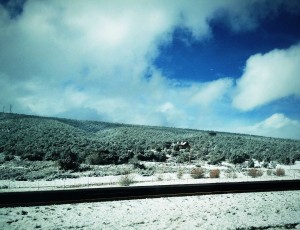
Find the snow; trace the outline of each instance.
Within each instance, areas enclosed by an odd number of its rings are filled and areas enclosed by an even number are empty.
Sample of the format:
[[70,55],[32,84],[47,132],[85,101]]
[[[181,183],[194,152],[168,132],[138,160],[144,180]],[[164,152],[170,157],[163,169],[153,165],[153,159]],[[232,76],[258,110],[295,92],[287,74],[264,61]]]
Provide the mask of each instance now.
[[[248,229],[258,228],[279,229],[285,228],[289,224],[300,230],[300,191],[287,191],[283,192],[248,193],[193,196],[146,199],[123,201],[102,202],[31,207],[0,208],[0,229],[31,229],[35,228],[46,229],[164,229]],[[251,178],[245,173],[236,169],[237,178],[231,178],[226,175],[225,171],[233,166],[224,164],[218,167],[221,171],[221,177],[213,179],[208,177],[200,179],[192,179],[188,172],[194,165],[185,165],[187,170],[181,179],[178,179],[176,173],[166,173],[159,171],[152,176],[144,176],[137,174],[131,174],[136,182],[131,186],[172,184],[205,183],[272,180],[300,179],[300,164],[298,160],[295,165],[289,166],[280,165],[276,166],[285,169],[286,175],[282,177],[267,174],[265,168],[263,177]],[[120,176],[84,177],[69,179],[59,179],[52,181],[41,180],[37,181],[0,181],[0,192],[13,191],[81,188],[94,187],[118,186]],[[208,170],[217,166],[203,165]]]
[[[255,178],[248,176],[246,172],[241,171],[241,169],[233,169],[236,176],[236,178],[226,174],[226,170],[233,165],[226,165],[222,164],[222,166],[202,165],[208,171],[212,169],[219,168],[221,171],[220,178],[209,178],[208,173],[206,173],[206,177],[201,179],[193,179],[188,172],[192,168],[196,166],[192,165],[185,165],[183,169],[188,170],[183,175],[181,179],[177,179],[177,172],[173,173],[166,173],[158,171],[153,176],[143,176],[136,173],[131,174],[133,178],[134,182],[131,186],[159,185],[176,184],[208,183],[231,182],[254,181],[279,180],[300,179],[300,161],[296,161],[296,164],[290,166],[286,165],[278,165],[278,167],[285,169],[286,176],[279,177],[274,175],[267,175],[267,169],[259,169],[265,172],[263,176]],[[0,180],[0,192],[19,191],[42,190],[66,189],[99,187],[105,187],[120,186],[119,183],[121,175],[115,176],[92,177],[82,176],[78,178],[58,179],[51,181],[42,180],[30,181],[20,181]],[[152,162],[148,162],[153,164]]]
[[58,205],[34,207],[0,208],[0,225],[4,229],[32,229],[36,228],[45,229],[154,229],[236,229],[267,228],[276,229],[276,227],[283,227],[288,224],[294,224],[296,229],[300,229],[300,191],[289,191],[285,192],[274,192],[252,193],[212,195],[178,197],[146,199],[123,201],[102,202]]

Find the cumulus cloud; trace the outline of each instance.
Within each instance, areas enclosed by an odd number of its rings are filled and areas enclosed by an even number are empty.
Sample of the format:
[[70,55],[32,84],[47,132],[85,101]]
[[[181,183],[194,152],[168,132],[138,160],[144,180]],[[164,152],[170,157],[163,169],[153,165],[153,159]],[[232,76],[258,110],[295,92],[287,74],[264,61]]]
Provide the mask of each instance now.
[[288,138],[295,139],[300,139],[300,122],[296,120],[291,119],[280,113],[275,113],[266,119],[253,125],[238,128],[239,133],[240,132],[252,134],[259,135],[274,137]]
[[[192,1],[189,5],[184,1],[91,1],[85,2],[72,0],[72,4],[66,1],[26,1],[22,14],[11,20],[9,13],[0,5],[1,24],[0,29],[0,70],[2,78],[2,87],[6,89],[5,95],[8,95],[6,103],[13,103],[20,112],[28,112],[45,115],[51,115],[62,114],[79,107],[86,109],[93,110],[114,120],[122,120],[126,122],[133,122],[132,114],[137,113],[141,115],[150,111],[155,111],[160,116],[173,116],[182,112],[174,112],[182,102],[187,101],[187,97],[176,102],[173,109],[163,110],[159,109],[163,104],[171,100],[177,89],[172,83],[167,80],[153,67],[152,63],[158,54],[158,48],[161,43],[170,42],[172,32],[178,25],[190,29],[197,40],[209,33],[207,18],[213,13],[215,9],[225,4],[223,0],[215,3]],[[182,96],[190,96],[182,90]],[[146,74],[150,75],[150,79],[144,78]]]
[[[225,123],[223,117],[225,109],[229,107],[228,97],[233,87],[233,79],[226,78],[210,82],[178,82],[168,79],[152,64],[159,53],[159,47],[172,41],[172,32],[179,27],[189,30],[195,39],[199,41],[210,35],[209,21],[219,12],[228,12],[228,17],[242,17],[248,8],[238,0],[199,1],[195,0],[188,1],[184,0],[123,1],[119,0],[105,1],[98,0],[84,1],[43,1],[27,0],[19,16],[13,17],[0,3],[0,92],[1,104],[13,104],[15,112],[54,116],[65,116],[84,119],[90,118],[109,121],[196,128],[212,128]],[[252,13],[250,17],[245,17],[242,24],[251,29],[259,16]],[[240,107],[244,83],[242,79],[238,86],[240,93],[236,99],[235,104]],[[235,31],[240,21],[231,21],[230,26]]]
[[257,54],[250,57],[247,61],[244,73],[237,83],[237,92],[233,102],[234,106],[244,111],[251,110],[259,106],[261,106],[278,99],[285,97],[294,95],[295,96],[300,97],[300,80],[299,76],[300,68],[300,44],[293,46],[286,50],[280,50],[276,49],[266,54]]
[[198,104],[205,106],[212,105],[212,103],[219,100],[219,99],[223,99],[223,95],[224,97],[231,89],[233,85],[233,80],[229,78],[224,78],[217,80],[204,84],[200,86],[200,91],[198,88],[196,92],[192,97],[190,101],[193,103]]

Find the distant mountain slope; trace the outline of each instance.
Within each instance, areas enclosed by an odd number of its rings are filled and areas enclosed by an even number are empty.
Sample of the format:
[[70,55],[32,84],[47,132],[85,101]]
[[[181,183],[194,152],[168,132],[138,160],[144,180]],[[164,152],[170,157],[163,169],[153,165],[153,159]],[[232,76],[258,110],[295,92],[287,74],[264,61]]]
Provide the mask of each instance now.
[[[19,156],[23,159],[34,160],[56,160],[63,157],[70,152],[77,155],[80,162],[84,162],[100,164],[117,163],[125,163],[134,156],[141,160],[151,160],[164,161],[168,157],[172,157],[177,161],[186,161],[192,159],[201,159],[206,160],[212,163],[216,163],[226,159],[235,163],[240,163],[251,158],[268,161],[267,162],[276,160],[282,163],[288,163],[292,160],[300,160],[300,141],[293,140],[262,137],[256,136],[214,132],[186,129],[147,126],[131,125],[94,121],[84,121],[67,119],[14,114],[0,113],[0,150],[8,159],[14,156]],[[188,143],[188,147],[184,147],[180,144],[184,141]]]

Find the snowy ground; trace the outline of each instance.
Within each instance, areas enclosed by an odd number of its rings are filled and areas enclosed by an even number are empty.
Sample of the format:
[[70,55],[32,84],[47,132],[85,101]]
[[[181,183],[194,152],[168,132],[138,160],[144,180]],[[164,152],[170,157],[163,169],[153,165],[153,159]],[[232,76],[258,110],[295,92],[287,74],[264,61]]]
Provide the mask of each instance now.
[[[134,172],[130,175],[135,182],[130,186],[156,185],[173,184],[207,183],[230,182],[248,181],[277,180],[300,179],[300,161],[296,161],[295,165],[290,166],[284,165],[276,166],[285,169],[285,176],[279,177],[275,175],[267,175],[267,169],[258,169],[264,172],[262,176],[255,178],[250,177],[247,173],[247,169],[243,171],[235,168],[231,165],[216,166],[208,165],[202,166],[207,170],[205,178],[199,179],[195,179],[191,178],[190,171],[191,168],[196,167],[193,165],[181,165],[176,168],[173,173],[168,172],[167,166],[160,165],[160,167],[154,175],[150,176],[143,176]],[[0,180],[0,192],[18,191],[41,190],[68,189],[73,188],[103,187],[121,186],[119,184],[121,175],[115,176],[109,176],[95,177],[81,175],[79,178],[57,179],[50,181],[43,180],[29,181],[22,181]],[[209,169],[219,168],[221,172],[220,174],[220,178],[209,178]],[[179,169],[181,169],[185,172],[180,180],[176,175]],[[228,167],[231,167],[231,173],[228,173]]]
[[[34,207],[0,208],[0,229],[129,229],[258,229],[284,229],[289,228],[300,229],[300,191],[288,191],[284,192],[229,194],[162,198],[122,201],[86,203]],[[192,179],[189,172],[194,165],[178,166],[185,171],[182,178],[178,180],[176,170],[172,173],[159,170],[152,176],[144,176],[137,174],[132,174],[135,183],[130,186],[162,184],[197,183],[209,183],[233,181],[267,180],[300,179],[300,161],[292,166],[277,166],[285,169],[286,175],[280,178],[274,175],[267,175],[267,169],[263,169],[263,176],[256,178],[251,178],[245,172],[234,169],[233,173],[228,173],[229,166],[220,166],[221,173],[220,178],[211,179],[208,175],[209,170],[217,167],[208,165],[203,166],[207,171],[205,179]],[[12,191],[60,189],[90,187],[119,186],[120,176],[84,177],[62,180],[47,181],[43,180],[33,181],[0,181],[0,192]]]
[[253,229],[257,228],[266,229],[284,229],[292,226],[295,229],[300,229],[300,191],[289,191],[287,192],[251,193],[237,194],[207,195],[200,196],[163,198],[123,201],[89,203],[58,205],[34,207],[4,208],[0,209],[0,229],[190,229]]

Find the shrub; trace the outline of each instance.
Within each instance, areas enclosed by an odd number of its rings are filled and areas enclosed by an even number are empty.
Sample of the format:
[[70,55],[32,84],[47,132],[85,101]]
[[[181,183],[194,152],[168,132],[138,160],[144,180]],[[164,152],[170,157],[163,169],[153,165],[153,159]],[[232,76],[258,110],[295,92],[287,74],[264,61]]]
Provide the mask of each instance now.
[[165,162],[167,158],[165,153],[163,152],[156,152],[154,155],[154,160],[158,162]]
[[31,153],[26,153],[21,156],[22,159],[26,159],[30,161],[42,161],[43,159],[43,153],[38,152],[35,152]]
[[56,179],[67,179],[71,178],[71,179],[75,178],[79,178],[79,176],[77,175],[72,174],[67,172],[68,173],[63,173],[57,172],[59,173],[54,173],[50,175],[46,178],[46,181],[52,181]]
[[220,174],[220,170],[218,169],[212,169],[210,172],[210,178],[219,178]]
[[295,159],[291,159],[290,157],[281,157],[283,158],[279,158],[279,162],[282,164],[286,165],[295,164]]
[[133,183],[134,183],[133,176],[131,176],[127,171],[125,174],[121,176],[119,180],[119,184],[122,186],[128,186]]
[[270,162],[269,166],[271,166],[269,167],[273,169],[276,168],[277,164],[277,162],[271,161],[273,162]]
[[100,150],[99,152],[95,152],[90,154],[86,159],[86,163],[93,165],[103,165],[112,164],[117,162],[117,157],[115,156],[107,150]]
[[156,177],[158,181],[163,181],[164,179],[164,177],[162,173],[159,173],[159,175],[158,173]]
[[82,164],[82,166],[81,164],[78,170],[80,172],[82,172],[89,171],[93,168],[89,165]]
[[226,178],[233,178],[233,179],[237,178],[236,169],[231,167],[230,167],[226,169],[225,172]]
[[269,164],[269,163],[265,161],[265,162],[262,163],[262,167],[265,168],[267,168]]
[[27,177],[26,179],[25,175],[19,175],[15,177],[15,180],[18,181],[27,181]]
[[190,173],[192,178],[196,179],[203,178],[205,173],[205,170],[203,168],[199,167],[195,168],[194,167],[191,171],[191,173]]
[[260,170],[255,168],[252,168],[248,170],[248,175],[252,177],[253,178],[259,177],[263,175],[263,171]]
[[60,169],[65,170],[73,170],[75,171],[79,169],[80,164],[78,162],[78,158],[76,154],[72,152],[66,152],[65,154],[61,155],[61,157],[58,161],[58,162]]
[[7,154],[6,156],[5,154],[4,161],[10,161],[14,159],[14,156],[11,154]]
[[139,157],[141,161],[142,160],[147,161],[152,161],[154,158],[154,152],[153,152],[149,150],[147,150],[146,152],[145,150],[143,157]]
[[273,170],[272,169],[268,169],[267,171],[267,175],[270,176],[273,174]]
[[250,159],[248,162],[248,168],[253,168],[255,165],[254,161],[252,160],[254,159]]
[[183,174],[183,169],[179,168],[181,169],[178,169],[177,174],[177,178],[180,179],[182,178]]
[[221,156],[217,154],[214,154],[210,156],[209,161],[208,163],[214,165],[216,165],[222,162],[223,161],[225,161],[225,156]]
[[177,157],[177,162],[180,163],[188,162],[190,158],[190,154],[186,152],[179,152],[178,156]]
[[226,178],[233,178],[233,179],[237,178],[237,176],[236,172],[226,172]]
[[278,176],[284,176],[285,174],[285,170],[282,168],[277,168],[275,172],[275,175]]
[[1,167],[0,170],[0,180],[25,180],[29,171],[29,169],[23,168],[13,168]]
[[240,153],[233,153],[230,157],[230,159],[229,159],[231,163],[236,164],[240,164],[244,162],[245,162],[248,157],[246,154]]
[[45,156],[45,160],[48,160],[46,161],[50,160],[55,161],[59,159],[60,157],[60,156],[59,152],[47,152]]
[[146,168],[146,166],[144,164],[140,163],[140,162],[137,157],[135,157],[131,159],[130,158],[129,163],[132,164],[135,169],[140,169],[145,170]]
[[147,169],[143,170],[142,169],[139,173],[143,176],[150,176],[154,175],[155,172],[156,171],[150,168]]

